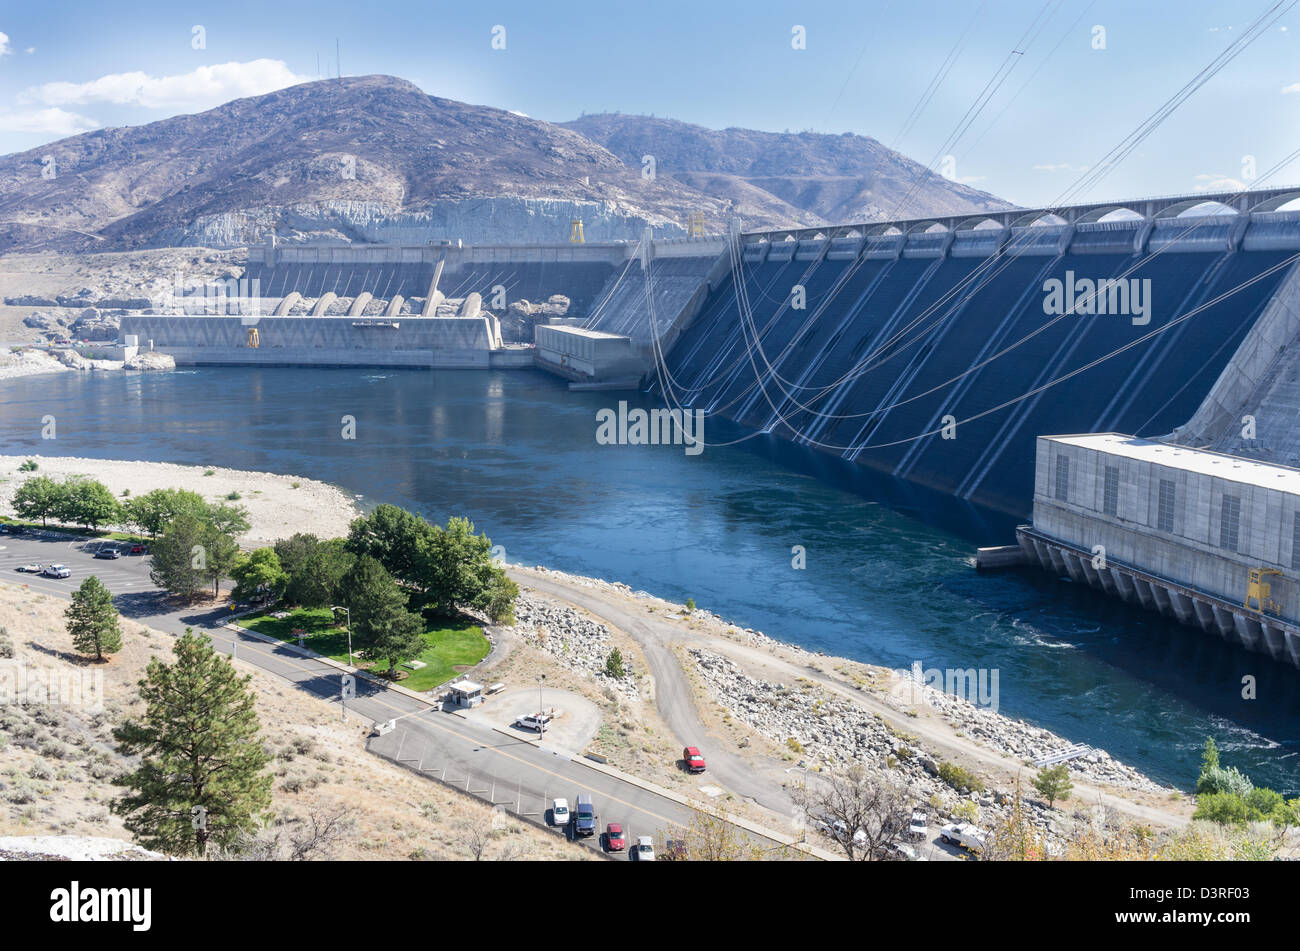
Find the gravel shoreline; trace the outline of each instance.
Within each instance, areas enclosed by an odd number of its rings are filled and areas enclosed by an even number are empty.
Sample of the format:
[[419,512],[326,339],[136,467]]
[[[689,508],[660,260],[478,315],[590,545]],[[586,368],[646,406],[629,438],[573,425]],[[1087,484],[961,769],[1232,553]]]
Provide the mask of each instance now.
[[[241,505],[248,510],[251,529],[239,541],[246,547],[260,547],[302,531],[326,538],[346,535],[350,521],[361,514],[354,500],[337,487],[306,478],[217,467],[187,466],[169,463],[66,457],[0,455],[0,510],[10,512],[13,493],[30,476],[50,476],[59,479],[82,474],[103,482],[116,497],[128,488],[134,497],[158,488],[178,488],[198,492],[207,501]],[[33,473],[19,472],[18,467],[25,459],[33,459],[39,467]]]
[[[809,680],[795,685],[749,678],[735,663],[715,652],[691,648],[690,654],[711,693],[732,715],[779,744],[794,739],[806,764],[820,768],[844,766],[870,751],[883,756],[896,756],[897,738],[872,714]],[[811,651],[732,624],[712,612],[697,608],[689,617],[711,629],[704,634],[729,639],[783,655],[801,665],[860,665],[876,673],[886,690],[872,690],[865,682],[856,687],[904,714],[918,702],[932,707],[960,734],[1020,762],[1031,762],[1077,744],[1052,732],[909,679],[909,672],[892,670]],[[1086,781],[1148,793],[1168,793],[1174,791],[1094,746],[1086,754],[1068,762],[1072,776]],[[622,583],[574,575],[540,566],[528,570],[578,586],[602,590],[685,612],[684,608]]]

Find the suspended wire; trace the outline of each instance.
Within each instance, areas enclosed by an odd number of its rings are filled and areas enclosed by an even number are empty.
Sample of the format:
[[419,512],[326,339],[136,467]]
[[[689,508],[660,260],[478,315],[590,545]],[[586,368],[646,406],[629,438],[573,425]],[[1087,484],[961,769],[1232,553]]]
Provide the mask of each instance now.
[[[839,388],[841,384],[847,380],[855,379],[860,375],[883,364],[906,348],[912,341],[898,345],[894,354],[878,363],[868,367],[868,362],[895,345],[901,335],[907,333],[921,321],[980,279],[989,268],[993,266],[994,261],[1001,257],[1002,262],[988,279],[990,281],[1001,273],[1013,261],[1012,251],[1019,247],[1020,243],[1032,240],[1032,233],[1026,228],[1026,232],[1009,243],[1004,250],[1002,255],[995,255],[986,260],[969,275],[961,280],[951,289],[939,299],[914,318],[908,325],[896,332],[894,336],[879,347],[871,354],[865,355],[858,363],[839,379],[821,388],[819,393],[815,395],[813,399],[819,398],[830,390]],[[1204,68],[1195,79],[1187,84],[1183,89],[1193,91],[1201,85],[1211,77],[1205,75],[1206,70]],[[779,388],[784,380],[764,356],[764,362],[768,369],[768,375],[775,380]],[[1225,59],[1223,54],[1216,58],[1217,69],[1221,69],[1242,50],[1238,49],[1232,56]],[[954,306],[941,318],[924,331],[927,333],[949,316],[957,311]],[[849,271],[850,275],[864,263],[864,259],[860,257]],[[1149,125],[1150,119],[1142,125],[1149,126],[1144,135],[1148,135],[1155,129],[1156,125]],[[1169,100],[1155,114],[1160,114],[1167,104],[1180,95],[1176,94]],[[1247,37],[1244,35],[1228,47],[1231,49]],[[1271,12],[1281,5],[1276,3],[1273,8],[1266,12],[1262,17],[1268,17]],[[828,300],[818,309],[817,314],[821,313],[830,301]],[[815,412],[808,407],[799,404],[800,408],[810,412]],[[1288,9],[1295,4],[1296,0],[1292,0],[1286,5]],[[800,332],[792,340],[796,339],[803,334],[805,328],[801,328]],[[1164,118],[1173,113],[1171,109],[1164,112]],[[1278,18],[1274,17],[1269,22],[1264,24],[1265,28]],[[1249,43],[1259,36],[1258,31],[1254,37],[1250,38]],[[1178,104],[1185,100],[1188,96],[1182,96]],[[756,383],[761,386],[761,382],[756,375]],[[1256,21],[1252,28],[1259,25],[1261,21]],[[1191,227],[1198,227],[1203,223],[1199,222]],[[1077,189],[1073,188],[1066,191],[1067,195],[1072,191]],[[792,396],[786,392],[786,396],[793,400]],[[732,405],[737,401],[734,400],[726,406]],[[837,286],[842,287],[842,284],[837,282]],[[742,313],[742,321],[746,315]],[[834,293],[839,291],[832,291],[832,298]],[[761,342],[756,345],[761,347]],[[1136,142],[1132,147],[1136,147]],[[750,322],[752,326],[752,316]],[[1282,13],[1287,12],[1283,9]],[[919,336],[915,339],[920,340]],[[1126,140],[1132,137],[1128,136]]]

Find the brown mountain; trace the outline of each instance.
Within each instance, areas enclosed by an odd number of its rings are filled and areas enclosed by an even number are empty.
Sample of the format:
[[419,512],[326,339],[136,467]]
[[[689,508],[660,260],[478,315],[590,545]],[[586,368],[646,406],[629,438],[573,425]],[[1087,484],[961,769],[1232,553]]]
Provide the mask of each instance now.
[[[992,195],[943,177],[871,138],[853,134],[777,133],[737,128],[714,130],[671,119],[619,114],[595,114],[561,124],[602,145],[629,164],[640,168],[646,155],[655,156],[657,172],[716,196],[762,205],[772,200],[830,223],[957,214],[968,211],[1005,209],[1016,207]],[[918,179],[922,184],[908,197]]]
[[[635,238],[647,223],[663,234],[680,234],[690,214],[702,211],[716,226],[738,214],[747,226],[814,225],[851,216],[848,210],[895,190],[918,166],[863,137],[785,136],[737,130],[718,133],[681,123],[597,115],[560,126],[502,110],[433,97],[401,78],[369,76],[313,82],[136,127],[97,130],[0,158],[0,250],[137,248],[176,245],[239,246],[275,234],[283,240],[406,241],[459,237],[470,243],[567,241],[570,218],[583,218],[588,240]],[[1005,206],[992,197],[938,178],[921,189],[931,212]],[[652,143],[660,163],[657,177],[642,176],[640,156]],[[879,184],[863,186],[865,170],[878,167],[886,174]],[[41,175],[52,155],[55,177]]]

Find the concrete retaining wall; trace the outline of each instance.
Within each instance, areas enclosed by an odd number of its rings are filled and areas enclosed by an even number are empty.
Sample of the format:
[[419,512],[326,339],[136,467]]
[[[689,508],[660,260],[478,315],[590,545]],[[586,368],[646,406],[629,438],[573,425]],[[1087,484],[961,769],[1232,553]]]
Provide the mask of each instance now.
[[[432,318],[264,317],[260,318],[128,316],[122,319],[120,337],[137,336],[142,350],[152,349],[172,356],[178,364],[304,365],[341,366],[396,366],[453,368],[488,368],[494,340],[490,318]],[[256,330],[256,341],[249,335]]]

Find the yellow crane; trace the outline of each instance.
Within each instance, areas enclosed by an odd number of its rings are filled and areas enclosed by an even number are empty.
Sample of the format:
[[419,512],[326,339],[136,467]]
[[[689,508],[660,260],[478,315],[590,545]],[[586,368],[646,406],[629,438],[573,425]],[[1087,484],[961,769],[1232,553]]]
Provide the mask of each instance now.
[[1265,576],[1281,576],[1282,572],[1275,569],[1254,568],[1249,570],[1247,593],[1242,607],[1262,613],[1280,614],[1282,606],[1271,598],[1271,584],[1264,580]]
[[571,220],[571,231],[570,242],[576,244],[585,243],[585,238],[583,228],[583,219],[575,218]]

